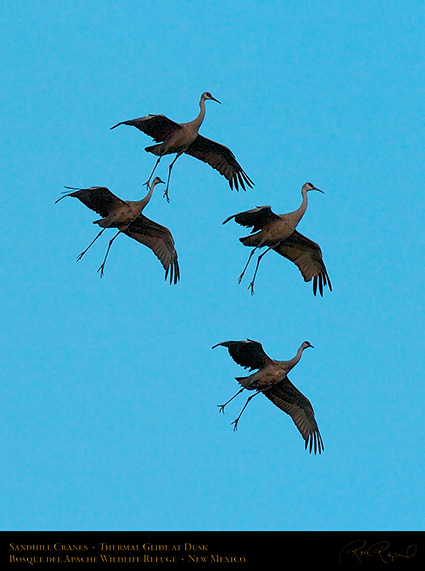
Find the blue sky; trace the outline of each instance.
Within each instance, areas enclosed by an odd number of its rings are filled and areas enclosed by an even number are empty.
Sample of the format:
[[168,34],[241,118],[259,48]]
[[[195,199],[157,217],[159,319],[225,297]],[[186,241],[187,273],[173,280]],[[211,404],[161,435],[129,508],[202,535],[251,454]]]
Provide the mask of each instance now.
[[[423,187],[425,8],[422,2],[270,2],[114,1],[27,2],[16,0],[1,5],[1,141],[3,165],[2,287],[2,501],[1,529],[15,530],[424,530],[423,444],[424,362],[424,196]],[[96,271],[107,247],[106,233],[78,264],[74,260],[95,235],[97,215],[72,198],[54,205],[64,186],[106,185],[121,198],[139,199],[155,158],[142,150],[152,141],[134,128],[108,129],[117,122],[152,113],[162,113],[179,122],[196,117],[201,92],[210,91],[223,105],[209,102],[201,133],[230,147],[256,186],[247,192],[232,192],[221,175],[189,156],[180,157],[173,171],[169,205],[157,191],[144,214],[172,229],[179,257],[182,281],[175,287],[165,283],[161,266],[151,252],[123,235],[114,242],[102,281]],[[313,193],[299,230],[321,245],[334,291],[316,299],[295,266],[271,252],[262,261],[253,298],[237,278],[250,252],[237,241],[246,229],[222,222],[228,215],[267,203],[279,214],[298,207],[306,180],[325,190],[325,194]],[[216,343],[246,337],[260,341],[271,357],[289,360],[305,338],[313,344],[289,378],[312,401],[325,446],[322,456],[309,455],[291,419],[263,397],[253,399],[234,434],[231,424],[245,401],[242,395],[220,415],[217,406],[238,390],[234,377],[244,373]],[[165,179],[169,160],[163,158],[157,173]]]

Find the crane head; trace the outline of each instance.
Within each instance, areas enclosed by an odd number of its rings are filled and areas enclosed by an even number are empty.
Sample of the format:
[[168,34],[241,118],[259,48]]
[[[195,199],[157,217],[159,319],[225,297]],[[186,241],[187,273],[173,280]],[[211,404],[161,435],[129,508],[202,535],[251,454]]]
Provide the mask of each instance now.
[[301,346],[303,350],[310,347],[313,348],[314,348],[312,344],[308,341],[304,341]]
[[165,183],[161,178],[157,176],[157,178],[156,176],[152,182],[152,186],[157,185],[155,184],[161,183],[165,184]]
[[307,192],[313,190],[320,191],[318,192],[324,193],[322,190],[314,186],[312,183],[308,182],[303,185],[302,190],[303,191]]
[[221,104],[221,102],[212,96],[210,92],[204,92],[201,97],[202,99],[207,100],[212,100],[220,104]]

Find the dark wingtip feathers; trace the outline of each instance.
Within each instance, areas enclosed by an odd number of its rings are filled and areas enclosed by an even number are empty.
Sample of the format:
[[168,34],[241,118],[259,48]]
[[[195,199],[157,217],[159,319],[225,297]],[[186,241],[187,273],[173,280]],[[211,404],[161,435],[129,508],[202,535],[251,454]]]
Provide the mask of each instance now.
[[225,224],[232,219],[235,218],[236,214],[231,216],[230,216],[223,221],[222,223],[223,225]]
[[128,125],[132,126],[135,120],[126,120],[128,121],[123,121],[118,123],[111,127],[110,126],[110,130],[112,130],[121,125]]
[[325,272],[316,276],[314,276],[313,281],[313,293],[315,297],[317,293],[317,289],[319,289],[319,293],[323,298],[323,290],[325,286],[328,286],[330,291],[332,292],[332,287],[330,279],[326,271]]
[[212,349],[217,348],[215,347],[222,346],[227,348],[229,347],[229,343],[233,343],[230,341],[225,341],[227,342],[222,342],[218,343],[212,347]]
[[165,281],[169,275],[169,280],[170,284],[177,284],[180,278],[180,273],[179,266],[177,260],[176,260],[166,268],[165,273]]
[[74,191],[78,191],[82,189],[81,188],[65,186],[63,187],[73,192],[69,192],[67,191],[60,193],[63,195],[55,201],[55,205],[56,204],[63,199],[69,196],[73,196],[72,195]]
[[309,453],[320,454],[324,451],[324,446],[323,441],[319,432],[317,430],[311,434],[305,439],[305,449],[309,451]]
[[253,189],[254,183],[247,174],[243,171],[239,171],[234,173],[232,177],[228,179],[229,185],[232,191],[235,187],[235,191],[239,191],[239,185],[242,190],[247,191],[246,186]]

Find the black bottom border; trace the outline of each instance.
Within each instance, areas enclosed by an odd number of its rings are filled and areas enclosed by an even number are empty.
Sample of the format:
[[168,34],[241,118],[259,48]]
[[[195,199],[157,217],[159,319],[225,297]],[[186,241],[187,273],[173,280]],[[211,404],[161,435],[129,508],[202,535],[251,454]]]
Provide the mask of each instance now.
[[425,569],[425,532],[414,531],[393,532],[363,531],[343,532],[272,532],[250,531],[246,532],[186,531],[106,531],[102,532],[68,531],[33,532],[29,531],[6,531],[0,533],[1,545],[1,559],[8,569],[64,570],[77,568],[87,570],[132,569],[141,568],[145,570],[180,569],[206,570],[213,569],[291,569],[303,565],[326,565],[326,569]]

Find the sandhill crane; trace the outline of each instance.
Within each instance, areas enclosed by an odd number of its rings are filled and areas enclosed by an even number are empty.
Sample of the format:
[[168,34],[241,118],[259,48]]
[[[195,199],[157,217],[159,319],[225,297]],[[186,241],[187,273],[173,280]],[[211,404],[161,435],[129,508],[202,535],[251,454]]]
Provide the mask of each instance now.
[[254,373],[244,377],[235,377],[242,387],[235,395],[222,405],[218,405],[222,413],[228,403],[244,390],[257,390],[247,400],[239,415],[233,423],[236,431],[240,417],[251,399],[258,394],[262,393],[268,398],[279,408],[290,415],[305,441],[305,448],[309,447],[309,451],[320,454],[324,447],[311,403],[288,379],[287,374],[299,361],[304,350],[309,347],[313,347],[308,341],[304,341],[297,351],[295,357],[288,361],[280,361],[271,359],[264,351],[261,343],[249,339],[245,341],[229,341],[220,343],[212,347],[225,346],[233,360],[238,364],[250,370],[259,369]]
[[248,267],[250,261],[257,248],[269,247],[258,258],[253,278],[248,288],[254,294],[254,284],[260,262],[263,256],[272,249],[296,264],[303,275],[304,281],[309,282],[313,277],[313,292],[315,296],[318,288],[321,296],[323,296],[323,287],[327,285],[332,292],[331,283],[324,264],[321,250],[318,244],[299,233],[296,228],[307,208],[308,202],[307,193],[312,190],[324,192],[308,182],[302,186],[302,202],[299,208],[293,212],[278,215],[273,213],[269,205],[259,207],[228,217],[223,224],[234,218],[237,223],[246,227],[253,227],[250,235],[239,239],[243,244],[254,248],[251,253],[238,281],[240,283]]
[[239,190],[239,185],[245,191],[245,184],[252,188],[253,183],[240,166],[231,150],[225,146],[202,136],[197,133],[204,119],[205,113],[205,100],[211,100],[221,103],[208,92],[204,92],[201,96],[199,104],[200,108],[199,114],[193,121],[179,124],[162,115],[152,115],[121,122],[110,128],[113,129],[120,125],[127,125],[134,126],[151,137],[159,144],[146,147],[146,151],[158,156],[158,158],[146,184],[148,184],[156,169],[163,155],[176,153],[176,156],[169,166],[168,178],[164,195],[169,202],[168,190],[172,168],[177,159],[184,153],[188,154],[208,164],[214,169],[227,178],[231,189]]
[[94,243],[107,228],[119,228],[118,232],[110,241],[103,262],[98,271],[102,278],[107,257],[112,244],[119,234],[123,233],[151,249],[161,262],[165,270],[165,280],[169,274],[170,282],[176,284],[180,276],[178,261],[173,238],[169,230],[144,216],[142,212],[150,200],[155,187],[159,183],[165,183],[159,177],[155,177],[146,196],[138,201],[126,201],[119,198],[106,187],[94,187],[83,189],[71,189],[75,192],[68,192],[57,200],[56,203],[67,197],[74,197],[78,199],[89,208],[102,216],[102,218],[93,222],[103,228],[90,244],[77,258],[79,261]]

